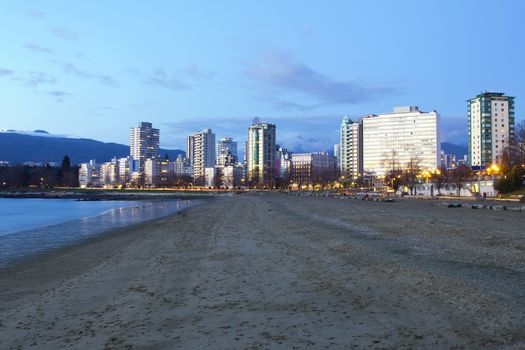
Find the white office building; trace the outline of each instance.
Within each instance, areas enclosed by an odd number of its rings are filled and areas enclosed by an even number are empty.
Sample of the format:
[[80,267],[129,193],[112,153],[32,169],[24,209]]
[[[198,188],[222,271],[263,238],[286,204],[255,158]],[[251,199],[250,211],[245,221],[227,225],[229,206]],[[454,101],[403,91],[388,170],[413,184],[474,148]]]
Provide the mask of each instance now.
[[215,151],[215,135],[211,129],[205,129],[201,132],[198,132],[193,135],[193,162],[194,178],[200,181],[204,181],[205,172],[205,168],[214,167],[216,158]]
[[392,158],[400,169],[404,169],[411,159],[418,159],[421,170],[433,170],[438,168],[440,164],[440,116],[436,111],[430,112],[422,112],[415,105],[405,107],[396,107],[392,113],[388,113],[376,115],[369,115],[363,118],[363,170],[367,175],[383,176],[391,169]]

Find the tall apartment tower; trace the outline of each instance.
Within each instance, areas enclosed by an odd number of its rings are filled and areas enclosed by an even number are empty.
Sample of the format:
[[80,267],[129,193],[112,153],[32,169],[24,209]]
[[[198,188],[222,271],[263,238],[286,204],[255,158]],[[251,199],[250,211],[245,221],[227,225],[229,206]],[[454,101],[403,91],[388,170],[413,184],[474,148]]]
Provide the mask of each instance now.
[[199,180],[203,180],[205,175],[205,169],[209,167],[214,167],[216,158],[215,151],[215,135],[211,129],[205,129],[201,132],[198,132],[193,135],[193,143],[194,141],[193,152],[194,150],[193,160],[194,178]]
[[417,106],[407,106],[405,107],[396,107],[392,113],[365,116],[362,121],[363,125],[363,171],[367,174],[378,176],[383,176],[391,169],[388,163],[395,162],[400,170],[405,169],[411,159],[415,158],[419,159],[419,165],[422,170],[433,170],[440,167],[440,116],[436,111],[430,112],[421,112]]
[[339,155],[338,162],[341,175],[353,178],[358,178],[363,172],[363,141],[362,132],[363,130],[361,122],[354,122],[347,116],[345,116],[342,121],[340,128],[340,132]]
[[217,142],[216,149],[216,165],[222,166],[235,165],[237,162],[237,142],[233,141],[233,138],[229,137],[225,137]]
[[247,164],[247,181],[249,186],[268,187],[273,187],[275,183],[276,128],[275,124],[256,122],[248,129]]
[[188,159],[191,165],[193,165],[194,155],[194,148],[195,138],[192,134],[192,136],[187,136],[186,141],[186,159]]
[[469,155],[469,161],[471,166],[478,166],[482,167],[489,166],[494,163],[500,163],[502,150],[514,139],[514,97],[504,96],[504,93],[485,92],[467,101],[468,105]]
[[136,127],[132,127],[130,130],[130,155],[132,159],[139,160],[149,158],[157,158],[159,155],[159,129],[153,128],[151,123],[146,122],[142,122]]
[[153,128],[151,123],[147,122],[142,122],[136,127],[132,127],[130,130],[130,158],[133,160],[138,161],[139,165],[139,173],[143,173],[144,169],[145,160],[149,158],[159,158],[159,140],[160,136],[159,129]]

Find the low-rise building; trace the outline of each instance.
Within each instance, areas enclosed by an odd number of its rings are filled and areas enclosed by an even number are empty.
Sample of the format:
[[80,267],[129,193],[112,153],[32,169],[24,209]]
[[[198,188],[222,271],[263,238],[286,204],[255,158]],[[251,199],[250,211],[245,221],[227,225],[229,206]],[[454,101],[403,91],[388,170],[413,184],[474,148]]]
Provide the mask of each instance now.
[[321,183],[334,180],[336,175],[335,162],[335,158],[326,152],[317,152],[313,153],[304,153],[292,154],[292,181],[300,185],[317,183]]
[[100,178],[100,165],[96,163],[96,160],[91,160],[87,163],[81,163],[79,170],[79,183],[81,188],[97,187],[101,187]]
[[175,168],[174,163],[168,160],[158,159],[146,159],[145,164],[145,185],[152,187],[165,186],[169,186],[173,181],[175,174]]

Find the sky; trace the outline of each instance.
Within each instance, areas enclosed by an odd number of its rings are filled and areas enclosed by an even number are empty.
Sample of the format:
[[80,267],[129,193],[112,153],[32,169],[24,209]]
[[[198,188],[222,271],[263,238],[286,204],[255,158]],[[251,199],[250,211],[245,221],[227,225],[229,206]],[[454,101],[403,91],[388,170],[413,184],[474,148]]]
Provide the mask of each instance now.
[[294,151],[327,151],[337,142],[339,126],[344,114],[356,119],[364,115],[390,112],[395,106],[416,105],[423,111],[437,110],[441,116],[443,141],[466,145],[466,100],[484,91],[498,91],[516,97],[516,120],[523,120],[525,109],[522,99],[525,94],[525,48],[523,44],[525,1],[445,1],[388,0],[378,1],[195,1],[0,1],[0,129],[30,130],[41,129],[56,134],[129,144],[129,128],[142,121],[149,121],[161,130],[161,147],[183,149],[186,135],[211,127],[218,139],[228,135],[244,143],[248,128],[255,117],[277,125],[277,143]]

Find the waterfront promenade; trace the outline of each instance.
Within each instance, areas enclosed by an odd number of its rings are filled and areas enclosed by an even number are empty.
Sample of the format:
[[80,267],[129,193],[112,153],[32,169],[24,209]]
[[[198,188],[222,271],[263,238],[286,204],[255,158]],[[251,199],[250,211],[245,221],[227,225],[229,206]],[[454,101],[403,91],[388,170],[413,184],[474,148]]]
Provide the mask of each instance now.
[[85,244],[0,272],[0,349],[30,348],[123,349],[288,349],[297,348],[460,349],[518,349],[525,346],[525,241],[523,213],[452,209],[432,206],[430,201],[369,202],[357,200],[251,193],[213,200],[175,215],[104,236]]

